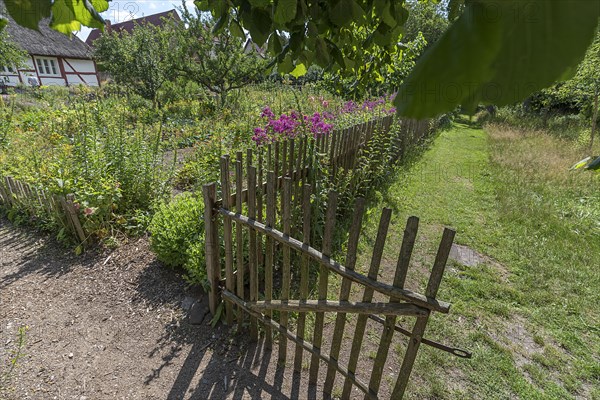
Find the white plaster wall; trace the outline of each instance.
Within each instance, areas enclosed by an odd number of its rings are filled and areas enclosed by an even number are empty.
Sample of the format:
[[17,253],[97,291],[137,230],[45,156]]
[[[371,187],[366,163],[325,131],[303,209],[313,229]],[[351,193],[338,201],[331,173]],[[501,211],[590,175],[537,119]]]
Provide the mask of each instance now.
[[[94,62],[91,60],[83,60],[66,58],[64,64],[65,72],[73,72],[96,73]],[[74,67],[75,71],[72,71]]]
[[[67,78],[69,85],[74,85],[83,84],[91,86],[99,86],[98,80],[96,75],[81,75],[81,77],[75,74],[71,74],[67,73]],[[84,82],[83,80],[82,82],[82,78],[86,81]]]
[[66,83],[64,79],[59,77],[47,77],[41,76],[41,84],[45,86],[66,86]]
[[4,83],[8,86],[16,86],[20,83],[19,80],[18,76],[13,76],[6,74],[1,74],[0,72],[0,82]]

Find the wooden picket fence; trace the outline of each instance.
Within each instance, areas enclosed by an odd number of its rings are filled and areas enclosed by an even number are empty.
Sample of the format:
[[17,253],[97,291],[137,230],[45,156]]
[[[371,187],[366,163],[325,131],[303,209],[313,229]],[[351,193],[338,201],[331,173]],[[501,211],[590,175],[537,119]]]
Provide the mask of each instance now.
[[27,215],[31,218],[51,220],[63,227],[68,234],[77,239],[80,244],[86,243],[86,235],[79,218],[77,210],[74,203],[74,196],[71,194],[65,196],[51,193],[46,190],[37,188],[9,176],[4,177],[0,177],[0,203],[6,210],[17,210]]
[[[238,153],[234,162],[227,155],[221,158],[220,200],[216,182],[202,186],[205,205],[205,255],[210,286],[209,307],[214,316],[223,306],[226,322],[232,326],[236,322],[241,330],[248,321],[251,338],[259,339],[259,327],[263,325],[266,346],[271,348],[275,332],[279,337],[279,361],[284,362],[288,359],[287,340],[295,342],[294,369],[301,372],[305,350],[310,354],[309,382],[317,383],[321,361],[328,365],[322,391],[331,394],[337,378],[343,381],[343,398],[349,398],[354,386],[363,392],[366,398],[378,399],[384,369],[395,331],[407,336],[409,340],[391,397],[399,400],[404,394],[420,344],[424,343],[462,357],[470,357],[469,353],[422,338],[430,315],[433,311],[448,313],[450,305],[436,298],[455,233],[450,229],[444,230],[424,295],[406,289],[404,285],[418,228],[418,220],[415,216],[408,219],[392,284],[379,280],[378,276],[391,215],[391,209],[383,210],[367,276],[356,271],[357,250],[365,207],[364,199],[356,198],[344,264],[332,259],[339,193],[329,190],[326,206],[319,204],[311,180],[315,172],[311,171],[305,155],[311,144],[321,153],[330,154],[327,169],[330,174],[354,168],[362,147],[367,146],[377,125],[386,133],[392,121],[388,118],[355,127],[312,141],[303,138],[267,147],[265,162],[261,153],[254,164],[251,150],[247,151],[245,167],[242,153]],[[359,359],[369,357],[361,353],[368,319],[377,323],[383,328],[371,374],[365,380],[365,371],[356,371]],[[357,316],[352,337],[351,351],[344,361],[341,352],[344,332],[352,328],[346,318],[348,314]],[[318,251],[315,237],[316,225],[313,214],[323,209],[325,217]],[[414,138],[427,133],[424,123],[407,124],[405,132],[410,132]],[[413,329],[408,330],[396,324],[398,316],[416,317]],[[331,279],[341,279],[341,288],[334,301],[329,290]],[[325,313],[336,313],[334,332],[325,329]],[[356,302],[350,297],[352,284],[362,288],[362,299]],[[315,313],[314,327],[311,333],[307,327],[307,313]],[[318,268],[318,282],[310,282],[311,268]],[[406,144],[411,138],[396,138]],[[323,348],[326,342],[330,345],[328,354]],[[222,245],[224,249],[224,260],[220,260]],[[316,292],[309,289],[317,284]]]

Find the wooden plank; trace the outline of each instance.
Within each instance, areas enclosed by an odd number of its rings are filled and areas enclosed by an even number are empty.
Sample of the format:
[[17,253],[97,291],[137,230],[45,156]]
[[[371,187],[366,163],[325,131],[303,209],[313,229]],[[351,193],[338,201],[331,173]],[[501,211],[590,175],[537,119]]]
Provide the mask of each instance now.
[[253,164],[253,152],[251,148],[247,148],[246,151],[246,165],[247,173],[249,169]]
[[331,145],[329,156],[330,178],[333,179],[335,175],[336,169],[335,158],[337,154],[336,155],[337,139],[338,135],[337,131],[332,132]]
[[[236,276],[236,294],[243,299],[245,298],[244,287],[244,282],[245,270],[244,265],[243,224],[237,220],[236,225]],[[236,192],[241,193],[243,185],[243,174],[242,153],[237,151],[237,159],[235,165],[235,170]],[[235,200],[237,214],[241,214],[242,210],[242,197],[238,196]],[[244,315],[242,312],[238,312],[237,318],[238,320],[238,331],[242,330]]]
[[[235,290],[234,272],[233,265],[233,248],[232,225],[232,220],[225,218],[224,223],[223,233],[225,249],[225,285],[228,291],[234,292]],[[229,202],[230,197],[229,162],[229,156],[222,156],[220,160],[221,186],[223,201],[223,207],[226,209],[231,209],[231,205]],[[227,324],[232,326],[234,318],[232,304],[228,302],[225,304],[226,318]]]
[[[250,228],[249,237],[249,256],[248,261],[250,280],[249,278],[250,290],[250,301],[257,301],[258,297],[258,266],[257,243],[257,231]],[[250,219],[256,219],[256,168],[251,165],[248,169],[248,213]],[[250,318],[250,335],[253,340],[258,340],[258,327],[256,318]]]
[[[265,291],[264,295],[266,301],[270,301],[273,296],[273,276],[274,254],[274,240],[271,236],[267,235],[266,240],[265,271]],[[275,203],[276,205],[275,174],[272,170],[267,173],[267,197],[266,201],[267,205],[266,216],[266,223],[268,227],[273,227],[275,222]],[[272,331],[270,326],[267,326],[265,336],[265,345],[268,349],[272,347]],[[272,318],[272,311],[267,311],[267,317]]]
[[4,178],[2,179],[0,179],[0,196],[1,196],[6,208],[10,208],[11,206],[10,198],[8,194],[8,191],[6,190],[4,182]]
[[87,238],[81,224],[76,210],[74,206],[74,194],[70,194],[66,196],[66,201],[67,211],[74,227],[78,238],[81,244],[85,244]]
[[[302,201],[303,243],[308,246],[310,242],[311,226],[311,200],[312,187],[309,185],[303,185],[303,192]],[[301,262],[300,279],[300,300],[305,302],[308,298],[309,292],[309,283],[310,273],[309,268],[310,260],[307,255],[303,254]],[[306,318],[306,314],[301,312],[298,316],[297,323],[297,335],[300,339],[304,339],[305,335]],[[301,371],[303,359],[302,347],[297,343],[294,361],[294,369],[297,371]]]
[[[355,202],[353,218],[349,234],[348,247],[345,263],[345,268],[352,271],[355,269],[357,257],[357,250],[364,213],[365,203],[365,198],[357,198]],[[335,360],[338,360],[339,355],[346,322],[346,313],[338,313],[336,319],[330,352],[330,357]],[[327,373],[323,389],[325,393],[331,394],[335,380],[335,370],[332,366],[328,366]],[[352,281],[346,277],[342,279],[339,298],[341,302],[349,299]]]
[[210,286],[209,299],[209,308],[212,315],[214,316],[218,307],[220,298],[219,294],[220,268],[218,261],[217,254],[219,250],[218,242],[215,240],[218,228],[213,214],[216,198],[216,183],[203,185],[203,193],[205,208],[204,212],[205,234],[205,253],[207,268],[207,274]]
[[285,176],[287,172],[287,154],[288,142],[289,141],[285,140],[282,143],[282,150],[281,169],[281,176]]
[[295,154],[295,139],[293,138],[289,140],[290,145],[289,148],[289,155],[288,160],[289,158],[289,164],[287,167],[288,172],[287,175],[292,178],[293,181],[294,177],[294,164],[295,158],[294,160]]
[[[263,166],[264,161],[263,158],[263,147],[258,147],[258,154],[257,179],[258,184],[256,187],[256,198],[257,218],[256,218],[258,222],[263,222],[263,201],[265,189]],[[264,263],[263,242],[263,235],[258,234],[257,241],[257,268],[259,272]]]
[[[429,312],[427,316],[417,318],[412,333],[396,383],[393,392],[393,398],[401,399],[404,395],[421,341],[424,335],[429,316]],[[442,237],[426,290],[426,295],[432,298],[436,297],[450,251],[456,231],[446,228]]]
[[250,314],[254,315],[266,325],[268,325],[282,334],[291,340],[301,345],[303,349],[309,352],[318,359],[325,361],[328,365],[333,365],[339,373],[343,376],[353,380],[356,387],[365,393],[368,399],[377,400],[378,398],[369,392],[367,385],[355,377],[354,374],[349,373],[344,367],[338,364],[337,360],[333,360],[321,352],[319,348],[304,340],[299,338],[287,329],[271,319],[256,312],[247,307],[245,302],[233,294],[225,290],[223,293],[223,298],[228,301],[230,301],[243,308]]
[[[263,312],[267,310],[286,312],[298,312],[302,313],[311,312],[329,312],[362,314],[366,315],[375,314],[401,316],[423,316],[427,314],[428,310],[424,308],[408,303],[374,302],[333,301],[329,300],[304,300],[278,300],[247,302],[247,306],[258,312]],[[298,337],[303,337],[299,333]]]
[[[404,288],[407,273],[418,229],[419,218],[412,216],[407,220],[394,278],[394,286],[400,288]],[[369,384],[369,388],[373,393],[378,393],[383,373],[384,366],[388,355],[396,324],[396,318],[393,316],[387,316],[383,326],[383,331],[374,363]],[[391,298],[389,303],[399,303],[397,299]]]
[[275,151],[274,166],[274,170],[273,168],[276,178],[277,176],[278,178],[280,169],[279,170],[280,154],[280,144],[278,140],[276,143],[275,141]]
[[357,272],[348,269],[312,247],[303,245],[302,242],[290,237],[275,229],[266,226],[245,216],[241,215],[220,208],[219,212],[224,216],[243,223],[273,238],[277,241],[291,247],[295,250],[304,252],[310,257],[321,265],[342,276],[348,278],[354,282],[370,287],[378,292],[391,297],[396,297],[401,299],[432,310],[448,314],[451,304],[416,293],[406,289],[400,289],[384,283],[368,278]]
[[295,164],[293,177],[294,181],[294,193],[293,191],[295,205],[299,207],[302,202],[303,198],[301,191],[301,187],[300,183],[301,179],[302,154],[303,148],[303,141],[300,137],[298,144],[297,155],[295,159]]
[[[323,235],[323,242],[322,247],[323,255],[328,258],[331,254],[333,237],[336,219],[338,193],[334,191],[329,191],[328,196],[327,208],[325,220],[325,227]],[[317,312],[315,319],[315,323],[313,337],[313,342],[314,346],[320,349],[322,345],[324,322],[324,312]],[[318,299],[323,300],[327,299],[329,269],[321,264],[319,270]],[[314,354],[311,360],[309,374],[309,382],[316,383],[318,378],[319,366],[319,359]]]
[[272,143],[269,143],[267,146],[267,155],[268,153],[267,160],[267,171],[269,171],[273,170],[273,147]]
[[[371,279],[376,280],[378,275],[390,221],[391,219],[391,209],[384,208],[381,215],[377,236],[374,246],[368,275]],[[348,364],[348,370],[353,374],[356,370],[365,332],[368,315],[358,315],[354,336]],[[346,379],[343,386],[342,398],[350,398],[353,383],[351,379]],[[365,286],[363,297],[363,302],[371,302],[374,294],[374,289]]]
[[[290,177],[284,177],[283,193],[281,203],[283,230],[283,234],[289,237],[291,226],[291,201],[292,181]],[[280,296],[281,300],[288,300],[290,295],[291,275],[291,257],[290,246],[283,245],[282,287]],[[285,362],[287,355],[287,339],[282,337],[279,344],[279,358],[280,362]],[[282,312],[280,315],[280,323],[282,327],[287,328],[289,316],[287,312]]]
[[307,136],[305,136],[303,140],[304,146],[303,144],[302,163],[300,169],[301,173],[300,173],[303,183],[308,183],[306,180],[307,176],[306,169],[310,166],[308,162],[307,156],[308,152],[309,140]]

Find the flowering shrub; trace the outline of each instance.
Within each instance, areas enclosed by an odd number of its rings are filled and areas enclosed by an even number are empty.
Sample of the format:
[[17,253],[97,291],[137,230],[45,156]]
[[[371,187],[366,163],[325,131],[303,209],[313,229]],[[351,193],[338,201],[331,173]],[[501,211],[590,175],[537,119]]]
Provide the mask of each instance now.
[[[292,138],[310,133],[315,139],[329,134],[336,128],[342,129],[355,123],[365,121],[374,117],[396,113],[395,107],[388,108],[388,99],[384,97],[379,98],[366,100],[360,105],[351,100],[343,103],[339,109],[332,111],[318,111],[310,115],[303,115],[294,110],[284,114],[283,112],[278,118],[269,106],[264,106],[259,116],[265,125],[254,128],[252,139],[257,145],[264,145],[281,139]],[[330,104],[327,100],[311,97],[312,101],[318,101],[323,108],[328,108]],[[394,100],[391,96],[389,101]]]

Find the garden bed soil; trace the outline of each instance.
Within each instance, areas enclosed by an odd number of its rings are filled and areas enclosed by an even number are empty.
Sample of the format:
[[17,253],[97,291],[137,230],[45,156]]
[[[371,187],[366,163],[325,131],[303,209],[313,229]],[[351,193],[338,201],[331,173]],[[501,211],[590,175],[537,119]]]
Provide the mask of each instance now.
[[[78,256],[62,245],[37,233],[14,227],[0,218],[0,354],[2,374],[8,371],[7,361],[17,348],[19,327],[26,327],[25,344],[15,369],[3,386],[0,398],[18,399],[269,399],[322,398],[320,387],[307,384],[307,370],[302,374],[293,374],[293,356],[285,366],[277,363],[277,348],[264,352],[262,341],[250,343],[246,333],[237,334],[222,324],[212,327],[207,313],[205,297],[199,289],[189,287],[180,275],[162,265],[151,252],[146,238],[133,240],[115,250],[95,249]],[[192,325],[186,309],[191,307],[199,325]],[[357,371],[371,370],[361,359]],[[293,344],[289,343],[288,354],[294,354]],[[303,366],[307,364],[309,357],[305,355]]]

